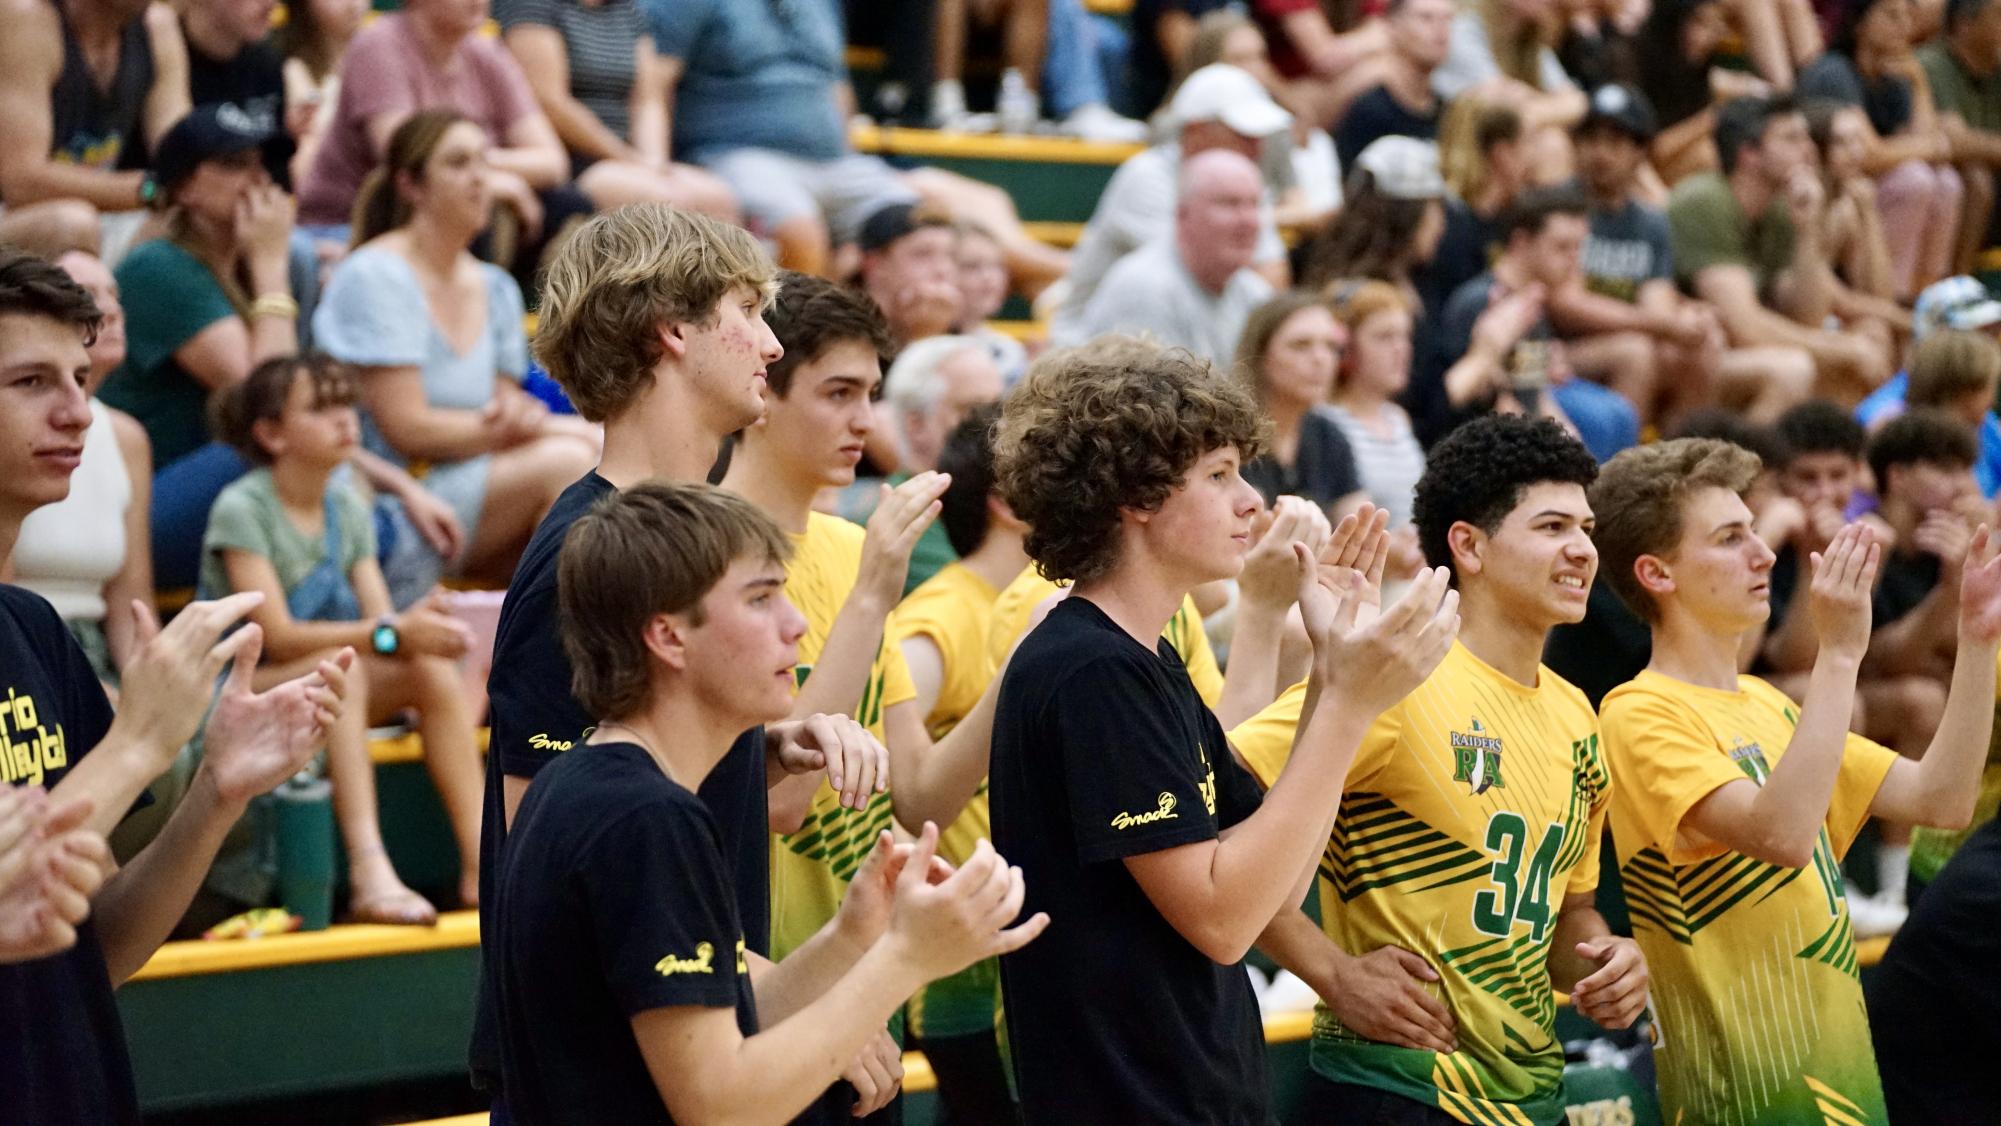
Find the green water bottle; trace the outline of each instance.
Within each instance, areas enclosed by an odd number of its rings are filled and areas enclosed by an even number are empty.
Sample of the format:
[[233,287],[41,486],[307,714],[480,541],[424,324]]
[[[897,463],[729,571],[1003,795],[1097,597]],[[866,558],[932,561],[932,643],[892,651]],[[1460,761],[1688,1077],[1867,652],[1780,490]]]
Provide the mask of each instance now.
[[279,786],[272,794],[276,812],[278,873],[277,888],[282,906],[302,919],[302,931],[325,930],[331,923],[334,890],[336,826],[331,798],[332,784],[308,768]]

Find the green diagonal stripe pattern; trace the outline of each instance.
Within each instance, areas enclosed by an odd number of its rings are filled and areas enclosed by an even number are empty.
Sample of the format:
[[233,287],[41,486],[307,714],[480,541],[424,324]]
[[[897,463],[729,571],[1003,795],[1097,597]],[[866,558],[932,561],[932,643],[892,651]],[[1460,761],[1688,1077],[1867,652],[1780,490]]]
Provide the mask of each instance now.
[[1492,867],[1491,858],[1460,843],[1409,814],[1378,793],[1352,793],[1343,797],[1336,827],[1321,865],[1321,873],[1346,903],[1371,890],[1419,881],[1424,884],[1408,890],[1424,891],[1484,876]]
[[799,856],[825,865],[843,882],[851,880],[882,831],[890,826],[892,802],[879,796],[859,812],[832,803],[821,809],[818,801],[799,830],[781,838],[786,848]]

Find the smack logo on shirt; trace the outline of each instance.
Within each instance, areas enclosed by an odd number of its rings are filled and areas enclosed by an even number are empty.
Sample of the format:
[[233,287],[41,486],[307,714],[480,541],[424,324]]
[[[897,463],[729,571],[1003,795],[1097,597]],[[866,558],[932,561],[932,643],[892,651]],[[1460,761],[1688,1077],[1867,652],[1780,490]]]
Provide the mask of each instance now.
[[655,966],[656,971],[663,976],[673,976],[679,974],[711,974],[714,951],[713,944],[705,941],[696,945],[694,958],[682,958],[671,955],[663,957]]
[[1180,815],[1176,812],[1177,798],[1173,793],[1164,791],[1158,795],[1156,808],[1142,813],[1121,812],[1109,822],[1114,829],[1123,830],[1133,827],[1177,819]]
[[1471,720],[1471,732],[1452,731],[1448,734],[1454,761],[1454,781],[1468,784],[1472,795],[1480,795],[1491,789],[1506,788],[1501,773],[1502,739],[1493,736],[1477,717]]
[[585,729],[576,740],[560,740],[553,738],[546,733],[539,733],[529,736],[528,743],[531,748],[537,750],[554,751],[560,753],[570,751],[578,741],[586,740],[596,731],[594,726]]

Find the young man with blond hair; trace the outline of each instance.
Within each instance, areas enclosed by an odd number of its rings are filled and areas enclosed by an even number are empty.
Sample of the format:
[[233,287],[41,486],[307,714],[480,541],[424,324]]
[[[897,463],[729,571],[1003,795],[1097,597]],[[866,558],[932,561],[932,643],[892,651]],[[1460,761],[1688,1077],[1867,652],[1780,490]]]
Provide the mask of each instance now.
[[1115,339],[1043,357],[1006,402],[995,454],[1001,495],[1029,529],[1024,546],[1039,570],[1075,586],[1023,640],[1002,676],[994,729],[991,798],[995,842],[1021,864],[1034,909],[1062,921],[1033,946],[1001,957],[1007,1031],[1025,1122],[1263,1124],[1271,1115],[1260,1020],[1240,959],[1281,913],[1296,913],[1324,846],[1348,765],[1368,720],[1418,685],[1444,655],[1459,621],[1443,571],[1423,572],[1403,602],[1365,626],[1353,622],[1355,599],[1336,597],[1354,563],[1378,550],[1381,525],[1346,517],[1329,546],[1335,566],[1318,564],[1305,546],[1293,547],[1295,588],[1315,653],[1291,765],[1264,796],[1231,755],[1225,734],[1161,633],[1194,586],[1235,577],[1244,567],[1261,501],[1238,469],[1261,451],[1266,424],[1245,389],[1187,354]]
[[783,595],[788,540],[754,505],[712,486],[652,481],[611,495],[575,524],[561,553],[559,586],[565,648],[575,666],[575,693],[599,722],[587,745],[546,768],[525,798],[499,881],[495,914],[506,925],[493,945],[510,1111],[522,1123],[782,1121],[805,1108],[918,985],[1032,940],[1049,922],[1037,915],[1012,928],[1023,898],[1022,879],[985,842],[957,869],[936,860],[937,827],[924,823],[915,845],[893,846],[887,830],[876,838],[826,941],[807,946],[753,981],[727,857],[709,807],[694,792],[744,729],[780,719],[791,709],[792,673],[805,620]]
[[[783,354],[761,316],[775,289],[774,269],[756,241],[739,228],[660,205],[634,205],[589,220],[565,242],[548,266],[535,344],[537,357],[587,418],[604,424],[604,452],[598,467],[564,491],[545,517],[523,555],[503,604],[488,687],[491,717],[480,869],[483,926],[505,927],[488,909],[508,827],[531,781],[548,764],[583,741],[596,719],[572,694],[573,670],[562,643],[556,563],[568,528],[605,497],[650,478],[701,482],[714,464],[725,436],[757,419],[763,408],[765,367]],[[767,788],[824,768],[858,798],[875,788],[887,756],[851,722],[839,716],[745,731],[731,754],[706,775],[699,790],[720,832],[749,949],[755,957],[768,951]],[[472,1043],[474,1081],[496,1087],[500,1060],[491,1011],[494,985],[489,966]]]
[[1682,439],[1626,451],[1605,466],[1590,496],[1599,519],[1594,536],[1613,590],[1652,627],[1652,655],[1647,670],[1603,699],[1600,719],[1613,774],[1612,831],[1636,936],[1654,968],[1660,1040],[1656,1053],[1663,1117],[1692,1125],[1754,1121],[1887,1123],[1858,973],[1855,943],[1838,864],[1867,817],[1956,828],[1969,823],[1988,746],[2001,630],[2001,562],[1984,526],[1973,535],[1957,580],[1957,654],[1943,720],[1922,760],[1909,760],[1848,730],[1860,670],[1871,643],[1871,594],[1883,552],[1866,526],[1850,523],[1807,560],[1818,649],[1801,706],[1738,667],[1741,639],[1768,617],[1773,552],[1756,534],[1742,495],[1760,470],[1756,455],[1713,439]]

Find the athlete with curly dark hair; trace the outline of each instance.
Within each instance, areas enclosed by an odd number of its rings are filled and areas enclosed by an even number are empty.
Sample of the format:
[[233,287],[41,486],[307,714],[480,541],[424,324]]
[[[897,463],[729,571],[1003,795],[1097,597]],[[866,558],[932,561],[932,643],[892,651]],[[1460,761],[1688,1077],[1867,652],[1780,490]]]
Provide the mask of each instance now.
[[1239,961],[1281,914],[1297,915],[1363,725],[1419,684],[1446,651],[1458,622],[1443,572],[1425,572],[1404,601],[1360,627],[1336,587],[1381,557],[1387,543],[1374,513],[1344,520],[1318,567],[1305,546],[1295,547],[1301,609],[1316,651],[1290,767],[1262,799],[1161,632],[1193,586],[1239,574],[1261,500],[1238,472],[1263,441],[1258,411],[1242,387],[1186,354],[1115,336],[1042,358],[1005,403],[995,454],[1002,498],[1031,526],[1025,548],[1043,573],[1075,587],[1022,642],[1003,674],[991,748],[993,840],[1020,864],[1035,903],[1056,921],[1041,943],[1002,959],[1003,998],[1025,1122],[1263,1124],[1270,1120],[1259,1009]]
[[[1554,1033],[1554,991],[1569,991],[1579,1013],[1611,1028],[1629,1025],[1647,1002],[1646,964],[1632,940],[1613,936],[1592,904],[1610,785],[1593,710],[1583,694],[1539,662],[1550,627],[1582,618],[1596,566],[1586,492],[1597,466],[1583,445],[1550,420],[1491,414],[1467,423],[1433,447],[1416,491],[1414,520],[1429,561],[1451,567],[1465,627],[1434,675],[1375,721],[1356,752],[1320,870],[1323,934],[1295,913],[1260,944],[1320,994],[1301,1121],[1430,1124],[1500,1121],[1548,1123],[1563,1117],[1563,1050]],[[1289,759],[1278,739],[1239,729],[1234,746],[1260,778],[1279,778]]]

